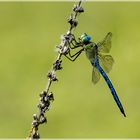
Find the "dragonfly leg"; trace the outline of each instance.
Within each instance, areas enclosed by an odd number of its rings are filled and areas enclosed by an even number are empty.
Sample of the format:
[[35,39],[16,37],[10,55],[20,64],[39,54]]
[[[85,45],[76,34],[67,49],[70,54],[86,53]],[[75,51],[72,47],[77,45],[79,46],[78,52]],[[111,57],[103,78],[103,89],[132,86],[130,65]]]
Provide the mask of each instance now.
[[[72,59],[73,57],[78,55],[79,56],[84,49],[83,48],[77,52],[73,55],[72,56],[70,52],[69,51],[69,55]],[[80,53],[80,54],[79,55],[79,53]]]
[[68,60],[73,61],[73,59],[72,59],[66,55],[64,55]]
[[[82,52],[84,49],[82,49],[80,50],[73,55],[70,54],[70,51],[69,54],[69,58],[67,55],[63,55],[71,61],[75,61]],[[71,58],[76,57],[73,59]]]
[[72,50],[73,49],[80,47],[81,47],[81,43],[78,43],[75,39],[73,43],[73,40],[70,44],[69,42],[69,46]]
[[72,50],[73,49],[83,46],[83,45],[79,40],[78,42],[73,34],[72,35],[72,39],[70,43],[68,40],[69,46]]

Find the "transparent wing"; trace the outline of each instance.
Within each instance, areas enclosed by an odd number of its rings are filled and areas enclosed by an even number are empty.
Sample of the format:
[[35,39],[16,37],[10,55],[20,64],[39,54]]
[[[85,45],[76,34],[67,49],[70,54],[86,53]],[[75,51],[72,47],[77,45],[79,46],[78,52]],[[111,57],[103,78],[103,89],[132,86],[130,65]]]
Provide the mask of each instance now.
[[109,52],[111,48],[111,42],[112,34],[110,31],[105,37],[103,40],[103,41],[97,43],[98,49],[99,52],[108,53],[109,53]]
[[98,54],[99,58],[99,61],[101,65],[105,71],[105,72],[109,73],[112,68],[114,61],[113,57],[110,55],[108,55]]
[[95,85],[99,80],[100,78],[100,74],[97,68],[93,66],[92,75],[92,81]]

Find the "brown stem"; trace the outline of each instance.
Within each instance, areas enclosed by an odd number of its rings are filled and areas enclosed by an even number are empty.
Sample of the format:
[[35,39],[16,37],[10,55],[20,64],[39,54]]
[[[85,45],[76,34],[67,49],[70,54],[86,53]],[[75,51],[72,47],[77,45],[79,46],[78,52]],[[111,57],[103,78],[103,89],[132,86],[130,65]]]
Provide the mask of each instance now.
[[[38,140],[40,137],[38,131],[39,125],[44,123],[48,121],[47,120],[45,116],[46,111],[50,110],[49,109],[50,102],[53,101],[53,94],[50,92],[49,91],[53,81],[57,81],[56,74],[55,76],[56,71],[61,69],[61,57],[67,52],[64,52],[64,47],[68,47],[68,51],[71,49],[66,45],[72,42],[71,41],[66,39],[65,40],[61,40],[61,44],[58,46],[62,47],[60,48],[60,52],[58,52],[58,55],[55,62],[54,62],[50,71],[48,74],[48,81],[47,85],[45,89],[40,95],[40,101],[38,106],[39,110],[39,111],[38,115],[34,114],[33,117],[34,118],[32,123],[32,127],[29,134],[28,139],[29,140],[30,138],[30,140],[34,139]],[[76,27],[77,25],[76,20],[77,14],[83,12],[83,8],[80,6],[82,2],[81,0],[80,0],[78,4],[74,6],[72,16],[70,19],[72,21],[69,21],[70,25],[71,25],[70,28],[66,34],[67,35],[72,34],[72,29]]]

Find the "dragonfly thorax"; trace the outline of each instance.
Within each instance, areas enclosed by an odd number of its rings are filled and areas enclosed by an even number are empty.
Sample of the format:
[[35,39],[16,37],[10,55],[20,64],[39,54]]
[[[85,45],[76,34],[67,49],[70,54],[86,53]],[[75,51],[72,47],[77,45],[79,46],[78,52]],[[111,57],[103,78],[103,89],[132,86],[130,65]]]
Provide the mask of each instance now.
[[84,44],[83,48],[84,46],[84,49],[96,49],[97,45],[93,42],[88,42],[90,43]]

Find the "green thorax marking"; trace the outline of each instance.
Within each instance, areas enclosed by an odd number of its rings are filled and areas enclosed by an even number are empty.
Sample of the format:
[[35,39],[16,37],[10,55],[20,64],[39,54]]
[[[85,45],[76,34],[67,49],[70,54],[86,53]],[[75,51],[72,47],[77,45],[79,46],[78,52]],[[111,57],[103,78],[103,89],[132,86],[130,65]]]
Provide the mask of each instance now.
[[84,49],[92,49],[90,48],[94,47],[95,43],[91,42],[93,43],[90,43],[84,46]]

